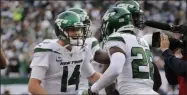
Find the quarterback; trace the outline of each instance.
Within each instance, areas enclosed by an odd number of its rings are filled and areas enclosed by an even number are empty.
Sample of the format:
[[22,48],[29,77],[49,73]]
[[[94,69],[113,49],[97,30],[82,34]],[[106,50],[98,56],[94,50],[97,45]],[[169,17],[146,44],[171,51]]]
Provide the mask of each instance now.
[[79,81],[80,75],[88,78],[89,81],[93,83],[94,82],[99,79],[100,75],[100,73],[95,72],[89,62],[90,62],[92,55],[86,46],[84,45],[86,36],[85,28],[86,28],[82,22],[80,17],[77,13],[70,11],[66,11],[59,14],[55,22],[55,27],[54,25],[56,35],[58,39],[49,40],[49,39],[45,40],[41,43],[36,46],[34,50],[34,53],[32,62],[30,66],[32,69],[30,78],[29,83],[29,88],[30,93],[35,94],[78,94],[79,85]]
[[[86,11],[80,8],[71,8],[68,10],[66,11],[72,11],[78,14],[79,14],[79,15],[81,18],[81,20],[86,27],[85,30],[88,37],[86,38],[85,43],[90,51],[91,51],[93,60],[91,60],[91,64],[95,71],[100,72],[103,70],[102,63],[103,64],[109,63],[109,57],[107,53],[107,52],[101,50],[97,40],[95,37],[90,37],[91,31],[90,32],[89,28],[91,24],[91,20],[90,20],[88,15]],[[80,84],[79,89],[79,94],[83,94],[83,92],[88,90],[89,86],[89,82],[88,81],[85,77],[81,76],[79,86]],[[100,64],[101,62],[102,64]]]

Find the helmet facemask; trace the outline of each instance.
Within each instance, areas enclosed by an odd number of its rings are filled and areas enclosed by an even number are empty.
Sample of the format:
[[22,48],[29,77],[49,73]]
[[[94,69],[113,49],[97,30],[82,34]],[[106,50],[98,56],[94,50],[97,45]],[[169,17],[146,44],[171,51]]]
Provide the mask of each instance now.
[[142,30],[144,27],[144,16],[142,11],[140,10],[141,11],[132,13],[133,21],[135,26],[140,29]]
[[84,29],[86,36],[87,37],[91,37],[92,34],[90,30],[91,21],[87,15],[83,20],[83,23],[85,27]]
[[68,27],[63,30],[61,27],[58,27],[60,31],[60,35],[57,37],[59,38],[68,44],[74,46],[83,46],[85,41],[86,35],[87,35],[85,31],[84,30],[85,26],[70,26],[72,27]]

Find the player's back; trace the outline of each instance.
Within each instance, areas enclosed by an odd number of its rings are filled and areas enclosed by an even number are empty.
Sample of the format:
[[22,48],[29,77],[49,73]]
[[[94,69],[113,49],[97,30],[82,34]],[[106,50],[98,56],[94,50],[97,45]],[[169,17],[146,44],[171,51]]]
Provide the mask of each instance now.
[[132,90],[133,91],[141,91],[142,89],[146,90],[146,88],[151,88],[152,90],[153,82],[152,80],[153,72],[152,57],[148,44],[142,39],[136,36],[129,33],[114,33],[109,36],[108,41],[105,46],[106,48],[110,48],[111,47],[116,46],[120,48],[125,52],[126,60],[122,73],[117,77],[117,88],[119,91],[120,92],[128,94],[133,94]]
[[84,49],[81,49],[81,47],[73,47],[71,52],[69,51],[64,47],[63,47],[57,43],[57,39],[55,40],[45,40],[41,43],[35,47],[34,52],[34,56],[38,56],[38,60],[37,58],[32,61],[31,66],[31,67],[36,66],[43,66],[47,68],[47,69],[44,80],[42,80],[42,86],[47,90],[49,94],[77,94],[78,86],[79,82],[80,68],[85,58],[85,56]]

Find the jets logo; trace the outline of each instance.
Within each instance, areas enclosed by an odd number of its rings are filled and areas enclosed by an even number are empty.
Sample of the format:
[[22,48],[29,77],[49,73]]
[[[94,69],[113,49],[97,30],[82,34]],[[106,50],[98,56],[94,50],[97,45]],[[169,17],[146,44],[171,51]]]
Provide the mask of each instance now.
[[103,16],[103,20],[108,20],[109,18],[110,17],[115,15],[116,13],[117,12],[113,12],[106,14]]
[[58,19],[54,22],[56,22],[58,26],[61,26],[62,23],[65,24],[69,21],[68,20],[62,19]]
[[117,5],[117,7],[128,8],[133,8],[134,6],[135,5],[127,4],[121,4]]

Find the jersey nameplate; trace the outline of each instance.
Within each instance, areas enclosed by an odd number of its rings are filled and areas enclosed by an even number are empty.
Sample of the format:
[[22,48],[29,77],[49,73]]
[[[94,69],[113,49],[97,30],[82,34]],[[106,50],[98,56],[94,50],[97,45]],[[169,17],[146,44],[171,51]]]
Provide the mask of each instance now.
[[65,65],[74,64],[78,64],[83,62],[82,58],[81,60],[72,61],[68,62],[61,62],[60,65]]

